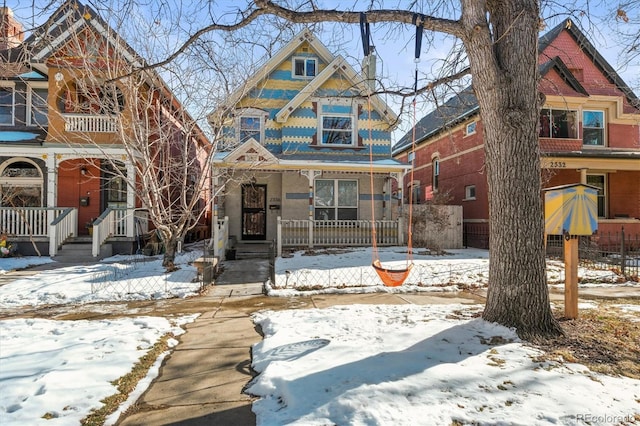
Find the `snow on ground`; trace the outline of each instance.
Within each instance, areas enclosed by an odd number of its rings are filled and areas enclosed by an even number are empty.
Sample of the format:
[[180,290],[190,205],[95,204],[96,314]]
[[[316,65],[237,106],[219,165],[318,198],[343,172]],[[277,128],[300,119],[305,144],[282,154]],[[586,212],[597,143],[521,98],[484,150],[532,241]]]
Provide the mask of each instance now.
[[[71,266],[45,271],[35,276],[16,280],[8,286],[0,286],[0,308],[13,308],[25,305],[35,306],[44,305],[76,304],[120,300],[140,300],[195,296],[200,289],[200,283],[195,280],[197,273],[196,268],[187,263],[202,255],[202,251],[192,251],[176,256],[176,264],[180,266],[179,270],[168,274],[164,273],[161,255],[151,258],[140,256],[116,256],[105,259],[100,263],[88,265]],[[30,257],[0,259],[0,270],[18,269],[13,263],[22,264],[32,262]]]
[[261,325],[266,338],[253,347],[253,368],[260,373],[248,388],[248,392],[261,398],[252,405],[259,425],[448,425],[452,424],[495,425],[517,425],[634,424],[634,415],[640,415],[640,381],[626,378],[616,378],[593,373],[582,365],[536,360],[540,352],[522,343],[513,330],[470,317],[482,306],[452,305],[352,305],[320,309],[263,312],[254,315],[255,322]]
[[5,274],[10,271],[15,270],[22,269],[33,266],[55,262],[49,257],[42,257],[30,256],[28,257],[20,257],[0,258],[0,275]]
[[[536,360],[538,352],[519,341],[513,331],[472,317],[482,306],[445,305],[429,306],[354,305],[330,308],[256,313],[254,319],[265,331],[265,339],[253,348],[253,366],[259,373],[248,390],[259,397],[253,407],[260,425],[317,425],[324,424],[381,425],[498,424],[549,425],[602,424],[634,424],[633,415],[639,415],[640,381],[599,375],[579,365]],[[142,317],[94,321],[57,321],[38,319],[8,319],[0,321],[0,425],[75,425],[93,409],[101,408],[101,399],[116,392],[111,382],[129,371],[138,358],[166,332],[181,333],[180,323],[192,321],[194,317],[179,318],[176,324],[164,318]],[[200,286],[194,281],[195,269],[187,263],[200,255],[196,250],[177,257],[182,269],[172,274],[164,274],[160,258],[113,257],[95,265],[67,267],[47,271],[0,286],[0,311],[27,305],[67,305],[71,311],[76,304],[103,301],[195,296]],[[455,277],[455,284],[423,283],[412,288],[453,291],[460,285],[486,287],[489,254],[482,250],[460,250],[444,256],[414,255],[416,269]],[[371,250],[362,249],[347,253],[303,256],[301,251],[276,263],[278,278],[313,276],[320,282],[332,283],[330,274],[345,268],[370,268]],[[0,259],[0,273],[34,264],[39,258]],[[406,255],[400,247],[381,250],[380,259],[402,266]],[[158,362],[119,411],[126,409],[158,373]],[[330,288],[325,284],[314,291],[361,293],[370,287]],[[626,304],[614,305],[631,318],[640,319],[638,305]],[[301,289],[290,283],[285,289],[272,288],[272,294],[299,294]],[[594,270],[581,271],[583,286],[599,280]],[[596,302],[585,302],[580,309],[599,309]],[[378,284],[372,291],[388,291]]]
[[[144,317],[94,321],[56,321],[41,319],[12,319],[0,321],[1,350],[0,355],[0,422],[3,426],[44,425],[76,425],[93,410],[102,407],[101,399],[117,393],[117,388],[111,382],[128,373],[136,362],[165,334],[170,332],[177,336],[184,332],[178,325],[193,321],[195,316],[180,318],[173,324],[165,318],[153,317]],[[150,376],[139,384],[145,389],[158,371],[152,371]]]
[[[378,257],[386,268],[402,269],[413,263],[410,275],[401,287],[385,287],[371,266],[373,256],[371,248],[320,250],[313,252],[299,251],[292,253],[290,257],[277,258],[275,266],[275,282],[270,282],[266,285],[269,296],[293,296],[297,294],[348,293],[391,292],[397,293],[459,291],[463,289],[486,288],[488,284],[489,266],[489,254],[488,250],[474,249],[447,250],[445,255],[434,255],[425,250],[416,249],[409,261],[406,249],[401,247],[378,248]],[[616,285],[640,286],[640,283],[631,281],[621,282],[621,277],[610,270],[601,270],[579,267],[578,274],[581,288]],[[547,278],[551,288],[564,288],[564,262],[552,259],[547,261]]]

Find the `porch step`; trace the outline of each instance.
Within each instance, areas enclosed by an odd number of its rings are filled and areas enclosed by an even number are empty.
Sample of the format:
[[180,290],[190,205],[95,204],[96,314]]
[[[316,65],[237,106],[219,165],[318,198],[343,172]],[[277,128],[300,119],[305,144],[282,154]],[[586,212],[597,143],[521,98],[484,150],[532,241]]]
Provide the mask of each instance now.
[[272,242],[255,242],[257,243],[249,242],[240,242],[235,244],[236,255],[236,259],[269,259],[271,255],[272,246]]
[[106,244],[101,245],[100,255],[97,257],[92,256],[92,238],[88,236],[81,236],[72,238],[64,243],[53,260],[63,263],[83,263],[94,262],[102,258],[110,256],[111,246]]

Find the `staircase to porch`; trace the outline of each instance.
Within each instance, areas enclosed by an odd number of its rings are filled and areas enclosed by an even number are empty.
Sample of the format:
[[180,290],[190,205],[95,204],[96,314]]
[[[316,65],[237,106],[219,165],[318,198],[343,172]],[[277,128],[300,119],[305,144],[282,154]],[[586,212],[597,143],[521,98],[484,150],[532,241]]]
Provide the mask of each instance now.
[[110,246],[104,245],[101,248],[99,257],[92,257],[92,236],[77,236],[69,239],[63,243],[57,254],[51,258],[57,262],[66,263],[90,263],[109,256]]
[[242,259],[269,259],[274,248],[273,246],[273,242],[269,241],[249,242],[244,241],[242,242],[238,242],[234,244],[235,252],[235,258],[239,260]]

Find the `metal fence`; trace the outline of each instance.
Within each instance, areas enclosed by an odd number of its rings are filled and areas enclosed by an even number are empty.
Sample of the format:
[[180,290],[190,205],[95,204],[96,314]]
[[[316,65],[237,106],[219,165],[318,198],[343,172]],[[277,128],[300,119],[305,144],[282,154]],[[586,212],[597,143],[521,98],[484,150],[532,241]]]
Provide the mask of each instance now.
[[143,272],[138,274],[139,265],[148,260],[141,256],[133,256],[129,261],[112,265],[106,269],[92,274],[91,281],[91,294],[104,294],[123,298],[128,295],[141,294],[168,294],[176,296],[196,291],[201,291],[208,283],[204,282],[203,277],[192,270],[182,269],[169,273],[158,275],[148,275]]
[[[620,231],[579,237],[579,262],[581,266],[593,269],[610,270],[628,279],[638,280],[640,269],[640,234],[626,234],[623,227]],[[547,237],[547,244],[546,248],[547,256],[552,257],[563,258],[563,236],[552,235]]]

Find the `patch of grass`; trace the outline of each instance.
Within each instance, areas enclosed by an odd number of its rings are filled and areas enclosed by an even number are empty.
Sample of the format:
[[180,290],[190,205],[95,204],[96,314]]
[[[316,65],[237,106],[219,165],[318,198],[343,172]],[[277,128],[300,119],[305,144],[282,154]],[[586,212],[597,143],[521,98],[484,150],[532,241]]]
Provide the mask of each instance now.
[[92,426],[96,426],[103,425],[108,415],[116,411],[119,406],[127,399],[129,395],[135,388],[139,381],[146,377],[150,368],[161,354],[170,348],[167,343],[170,338],[174,338],[173,333],[167,333],[161,337],[147,353],[140,358],[129,373],[112,382],[113,385],[117,387],[118,393],[110,396],[101,401],[104,405],[81,420],[81,425]]
[[[613,305],[623,303],[620,299],[614,301],[601,301],[598,309],[581,310],[577,319],[569,320],[565,318],[559,318],[560,324],[565,332],[565,336],[544,340],[534,345],[546,353],[539,357],[540,361],[561,359],[566,362],[579,363],[588,367],[591,371],[614,376],[624,376],[640,380],[640,321],[631,321],[626,317],[621,315],[621,311]],[[638,300],[632,300],[630,304],[637,304]],[[557,317],[561,315],[560,311],[556,313]]]

